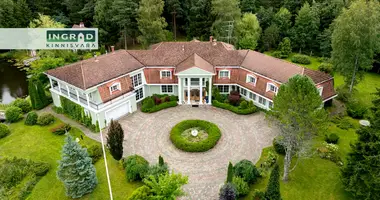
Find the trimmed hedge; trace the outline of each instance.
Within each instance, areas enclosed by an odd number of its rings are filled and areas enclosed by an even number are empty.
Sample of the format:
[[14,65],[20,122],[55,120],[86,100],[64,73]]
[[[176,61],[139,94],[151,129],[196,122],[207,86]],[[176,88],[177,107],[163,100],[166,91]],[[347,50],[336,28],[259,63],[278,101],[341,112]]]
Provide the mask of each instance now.
[[38,114],[36,112],[32,111],[28,113],[25,120],[24,124],[30,126],[37,124]]
[[49,113],[44,113],[42,114],[38,117],[37,124],[41,126],[46,126],[51,124],[54,123],[55,119],[53,115]]
[[[204,152],[212,148],[216,145],[219,140],[221,136],[221,132],[219,128],[214,124],[213,123],[201,120],[184,120],[173,127],[170,134],[170,138],[173,143],[177,148],[187,152]],[[206,131],[208,133],[208,137],[204,140],[197,142],[191,142],[187,140],[181,136],[184,131],[191,128],[195,128],[193,127],[199,127]]]
[[27,100],[19,98],[16,99],[16,100],[12,102],[12,105],[21,109],[23,113],[27,113],[31,111],[32,110],[32,106],[31,105]]
[[125,159],[122,160],[124,169],[125,167],[127,181],[131,182],[134,181],[142,180],[145,176],[149,169],[149,162],[144,158],[143,157],[136,154],[134,155],[129,156]]
[[141,111],[147,113],[151,113],[155,112],[168,108],[177,106],[177,96],[171,95],[172,96],[164,95],[156,95],[156,94],[143,100],[142,104]]
[[8,135],[9,133],[10,135],[10,130],[8,126],[4,124],[0,123],[0,139]]
[[256,106],[248,107],[245,109],[241,109],[241,107],[234,106],[229,104],[230,103],[222,103],[216,100],[213,100],[212,103],[213,106],[224,109],[229,110],[232,112],[237,113],[235,114],[246,115],[251,114],[257,112],[258,110]]
[[294,55],[291,59],[291,60],[293,63],[304,64],[311,64],[311,62],[309,56],[298,54],[296,55]]
[[22,109],[14,106],[13,106],[6,108],[5,116],[7,121],[11,123],[19,121],[22,117]]

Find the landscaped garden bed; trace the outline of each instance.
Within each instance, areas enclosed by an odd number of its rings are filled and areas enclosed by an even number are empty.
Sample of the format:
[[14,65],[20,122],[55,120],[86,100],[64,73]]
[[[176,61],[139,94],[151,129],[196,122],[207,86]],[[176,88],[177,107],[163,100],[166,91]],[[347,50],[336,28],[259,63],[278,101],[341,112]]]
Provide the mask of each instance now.
[[214,92],[213,92],[215,100],[212,101],[212,105],[216,107],[228,110],[237,114],[244,115],[246,115],[254,113],[258,111],[258,109],[253,103],[253,101],[246,101],[243,97],[242,99],[238,91],[231,91],[229,95],[228,96],[224,95],[220,95],[218,90],[214,88]]
[[203,152],[207,151],[215,146],[219,140],[221,136],[221,132],[219,128],[213,123],[201,120],[186,120],[179,123],[171,129],[170,138],[174,145],[179,149],[189,152]]
[[159,95],[155,94],[151,96],[146,98],[142,101],[142,104],[141,111],[147,113],[151,113],[155,112],[168,108],[177,106],[178,97],[173,95]]

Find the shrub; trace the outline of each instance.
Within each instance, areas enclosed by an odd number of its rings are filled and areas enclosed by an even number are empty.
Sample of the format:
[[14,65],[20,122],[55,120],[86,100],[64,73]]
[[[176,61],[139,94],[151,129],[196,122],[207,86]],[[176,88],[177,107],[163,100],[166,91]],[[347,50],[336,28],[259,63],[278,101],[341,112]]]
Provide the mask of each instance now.
[[156,96],[152,97],[154,98],[155,105],[158,105],[162,103],[162,102],[161,98],[160,98]]
[[6,120],[11,123],[19,121],[22,117],[22,110],[20,108],[13,106],[11,106],[7,108],[5,114]]
[[289,56],[292,52],[291,42],[289,38],[287,37],[285,37],[280,43],[278,48],[280,52],[280,58],[288,58]]
[[240,105],[240,109],[247,109],[248,108],[248,104],[247,101],[243,100],[240,104],[239,107]]
[[338,93],[337,99],[345,103],[349,102],[351,100],[352,96],[350,92],[349,93],[349,88],[345,86],[341,86],[336,89],[337,95]]
[[223,185],[220,190],[219,196],[219,200],[235,200],[237,197],[237,191],[235,186],[231,183],[227,183]]
[[265,194],[266,199],[273,200],[281,200],[280,188],[280,184],[279,179],[280,178],[279,165],[276,165],[272,171],[270,177]]
[[253,198],[251,199],[256,200],[265,200],[265,192],[261,191],[257,189],[255,189],[253,194]]
[[133,181],[142,180],[145,176],[148,171],[149,167],[149,164],[147,160],[146,160],[142,157],[138,155],[134,155],[127,157],[127,158],[124,163],[124,165],[126,172],[126,177],[129,182]]
[[89,155],[92,159],[92,163],[95,164],[103,155],[102,147],[99,145],[91,145],[87,150]]
[[231,94],[228,96],[228,100],[231,105],[236,106],[237,106],[240,100],[240,95],[235,95]]
[[276,153],[274,153],[271,149],[268,153],[268,155],[262,165],[266,168],[270,168],[271,167],[277,162],[277,159],[278,157]]
[[159,176],[159,175],[163,175],[169,172],[169,170],[167,164],[164,164],[162,165],[157,164],[155,165],[150,166],[145,176],[146,177],[150,176],[154,176],[157,180]]
[[322,63],[318,66],[318,70],[324,72],[333,76],[334,74],[333,65],[329,63]]
[[244,160],[239,161],[234,167],[234,175],[243,178],[244,180],[245,181],[250,184],[254,183],[259,176],[260,178],[260,175],[257,169],[253,164],[252,162],[244,159]]
[[301,64],[305,64],[307,65],[311,63],[309,56],[298,54],[296,55],[294,55],[291,59],[292,62],[295,63]]
[[346,106],[347,110],[347,114],[353,118],[358,119],[362,119],[365,115],[367,111],[367,107],[366,106],[362,104],[358,101],[351,100]]
[[166,96],[165,98],[165,102],[170,102],[171,101],[169,96]]
[[62,135],[68,132],[68,130],[69,132],[71,128],[70,124],[61,124],[51,129],[50,132],[51,132],[57,135]]
[[31,126],[36,124],[37,123],[38,115],[36,112],[32,111],[28,113],[25,120],[24,124],[27,125]]
[[48,113],[44,113],[42,114],[38,117],[37,124],[41,126],[46,126],[50,124],[54,123],[55,118],[54,117],[52,114]]
[[176,101],[172,101],[168,102],[162,103],[153,107],[149,109],[145,109],[142,107],[141,111],[147,113],[153,113],[167,108],[174,107],[178,105]]
[[10,134],[10,130],[8,126],[4,124],[0,123],[0,139],[3,138],[9,134]]
[[244,181],[244,179],[240,177],[235,176],[234,178],[233,176],[232,184],[236,187],[237,195],[237,196],[241,197],[246,195],[248,194],[250,189],[248,183]]
[[342,129],[347,130],[354,127],[350,120],[351,119],[347,117],[343,117],[345,118],[342,118],[337,126],[337,127]]
[[169,98],[170,96],[170,101],[174,101],[177,102],[178,101],[178,97],[174,95],[170,95]]
[[229,110],[234,113],[242,115],[246,115],[254,113],[258,111],[257,107],[253,105],[251,108],[249,105],[249,107],[245,109],[240,109],[242,108],[231,105],[228,103],[223,103],[216,100],[213,100],[212,103],[213,106],[224,109]]
[[144,185],[140,187],[133,191],[133,192],[129,198],[128,196],[128,200],[142,200],[149,199],[151,195],[151,190],[148,186]]
[[282,58],[282,55],[280,51],[274,51],[271,55],[274,57],[278,58]]
[[149,97],[145,99],[142,104],[142,109],[145,110],[149,109],[155,106],[155,103],[153,99]]
[[325,137],[325,141],[328,143],[337,144],[340,137],[334,133],[333,133],[329,135],[326,135]]
[[233,166],[231,162],[229,162],[227,174],[227,180],[226,181],[227,183],[232,182],[233,178],[233,172],[234,174],[233,170]]
[[123,128],[122,128],[120,123],[111,119],[111,122],[108,129],[107,140],[107,147],[109,150],[112,156],[115,160],[119,160],[122,158],[123,154],[123,148],[124,132]]
[[61,107],[54,106],[53,105],[52,110],[58,114],[64,114],[64,109]]
[[285,155],[285,148],[282,143],[283,137],[279,136],[275,137],[277,138],[274,138],[273,142],[273,146],[275,150],[278,154]]
[[13,101],[12,105],[21,109],[23,113],[27,113],[31,111],[32,109],[31,105],[27,100],[19,98],[18,98],[14,101]]
[[317,147],[317,151],[319,155],[321,158],[329,160],[334,162],[341,166],[343,165],[342,161],[338,154],[338,150],[339,150],[338,146],[334,144],[329,144],[325,142],[324,142],[323,146],[322,146],[318,148]]
[[[203,152],[208,150],[215,146],[219,140],[221,136],[221,132],[219,128],[214,124],[206,121],[200,120],[184,120],[173,127],[170,134],[170,138],[174,145],[179,149],[189,152]],[[186,130],[195,127],[199,127],[204,130],[208,133],[208,137],[205,139],[198,142],[191,142],[186,139],[182,137],[182,133]]]
[[38,176],[42,176],[47,175],[45,174],[49,171],[50,167],[50,164],[41,162],[37,163],[35,163],[32,168],[33,172]]

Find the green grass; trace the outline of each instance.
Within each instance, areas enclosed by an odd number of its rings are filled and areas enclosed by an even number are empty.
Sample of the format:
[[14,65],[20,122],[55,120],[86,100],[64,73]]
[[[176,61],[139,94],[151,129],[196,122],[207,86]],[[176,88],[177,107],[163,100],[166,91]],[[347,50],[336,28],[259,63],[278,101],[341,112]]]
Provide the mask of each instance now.
[[[6,156],[11,157],[15,156],[17,157],[30,159],[34,161],[41,161],[49,163],[51,167],[50,171],[39,181],[33,190],[28,199],[47,199],[52,200],[57,199],[71,199],[65,196],[65,190],[63,184],[56,177],[56,170],[58,165],[58,161],[61,157],[61,150],[64,143],[65,136],[58,136],[50,133],[49,129],[61,123],[60,121],[57,121],[53,124],[46,127],[36,126],[25,126],[22,121],[10,125],[11,133],[10,135],[0,140],[0,157]],[[126,199],[137,187],[141,186],[141,183],[127,183],[124,170],[122,168],[112,157],[108,152],[107,154],[107,158],[113,192],[114,199]],[[109,199],[109,191],[105,171],[104,160],[100,159],[95,165],[97,173],[97,177],[99,183],[93,193],[86,195],[80,199],[97,199],[101,200],[105,199]],[[78,129],[74,128],[71,134],[76,138],[80,138],[81,133],[85,138],[79,142],[83,145],[99,144],[99,143],[88,138]]]
[[[300,161],[294,171],[290,173],[290,180],[286,183],[281,180],[280,185],[281,194],[284,200],[301,200],[305,199],[316,200],[349,200],[353,199],[349,193],[344,190],[343,185],[340,179],[340,167],[331,161],[319,158],[318,155],[314,155],[310,158],[306,158]],[[345,157],[350,150],[350,143],[356,140],[357,136],[354,129],[344,130],[337,128],[335,124],[331,124],[328,133],[336,133],[340,138],[338,143],[340,156],[345,162]],[[265,191],[269,178],[270,172],[266,172],[268,173],[255,184],[251,186],[251,193],[244,198],[242,198],[247,200],[251,198],[255,189]],[[272,146],[263,150],[260,160],[255,165],[259,167],[261,163],[263,163],[269,151],[274,151]],[[315,147],[321,146],[324,140],[324,136],[317,136],[313,141]],[[281,171],[281,176],[282,178],[283,168],[284,156],[280,156],[278,161]],[[351,119],[356,129],[359,125],[357,120]],[[292,163],[295,164],[295,158]]]

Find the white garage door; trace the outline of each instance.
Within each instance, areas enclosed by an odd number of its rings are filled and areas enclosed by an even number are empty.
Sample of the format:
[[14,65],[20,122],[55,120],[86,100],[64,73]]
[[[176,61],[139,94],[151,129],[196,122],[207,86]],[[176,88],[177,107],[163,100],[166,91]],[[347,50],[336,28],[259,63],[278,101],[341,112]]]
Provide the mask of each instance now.
[[130,110],[130,103],[128,102],[109,110],[105,112],[107,123],[108,123],[112,120],[110,119],[116,120],[123,116],[128,114]]

